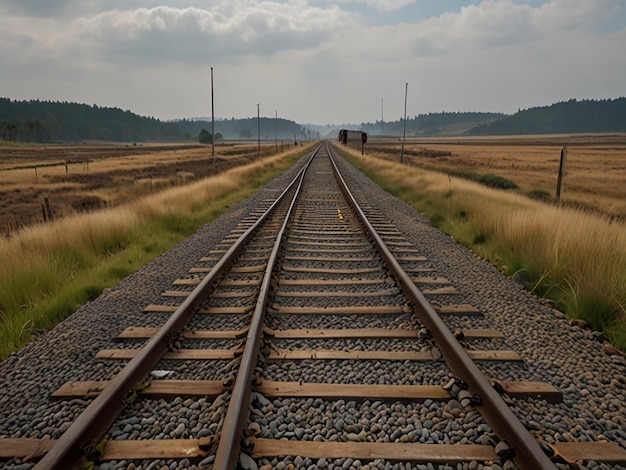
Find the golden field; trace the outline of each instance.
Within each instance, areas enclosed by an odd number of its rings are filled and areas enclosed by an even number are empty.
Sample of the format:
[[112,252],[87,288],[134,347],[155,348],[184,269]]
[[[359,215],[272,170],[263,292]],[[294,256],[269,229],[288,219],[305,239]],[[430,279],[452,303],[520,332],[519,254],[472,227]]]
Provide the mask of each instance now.
[[[608,135],[569,135],[456,138],[426,139],[407,139],[405,146],[404,161],[408,164],[439,171],[468,170],[483,174],[495,174],[515,182],[523,193],[540,189],[555,197],[561,148],[567,147],[566,171],[560,201],[566,205],[595,210],[624,219],[626,215],[626,134],[613,134]],[[399,161],[402,143],[397,139],[378,139],[370,138],[365,150],[366,155]]]
[[[348,159],[384,188],[422,213],[436,226],[496,266],[506,275],[513,276],[534,293],[554,301],[555,306],[571,317],[585,320],[592,328],[602,331],[615,346],[626,352],[626,227],[624,207],[626,192],[626,155],[623,136],[551,136],[545,137],[410,141],[405,148],[404,164],[400,164],[400,143],[396,141],[373,141],[364,154],[341,146]],[[562,195],[563,205],[559,206],[550,201],[530,199],[528,192],[540,190],[554,194],[561,146],[567,139],[568,165]],[[464,177],[448,176],[451,171],[497,175],[514,181],[519,189],[493,189]]]
[[[60,218],[75,214],[113,207],[168,187],[177,186],[203,178],[218,174],[230,168],[247,164],[258,159],[257,143],[222,143],[216,146],[215,159],[211,155],[211,146],[195,144],[142,144],[138,145],[120,144],[58,145],[0,145],[0,235],[7,235],[19,229],[43,221],[42,205],[47,195],[53,217]],[[262,146],[262,157],[275,152],[275,145]]]

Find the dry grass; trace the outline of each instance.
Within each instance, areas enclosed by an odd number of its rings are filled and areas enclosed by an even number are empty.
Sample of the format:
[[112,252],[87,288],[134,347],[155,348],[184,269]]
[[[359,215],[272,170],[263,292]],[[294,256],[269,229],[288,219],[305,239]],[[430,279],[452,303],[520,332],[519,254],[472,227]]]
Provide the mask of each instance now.
[[626,351],[626,223],[613,221],[610,217],[565,207],[560,208],[532,200],[519,193],[493,190],[464,179],[450,178],[445,174],[421,169],[350,151],[350,159],[390,192],[407,201],[431,219],[434,224],[501,268],[506,274],[524,273],[532,283],[532,289],[539,294],[555,300],[561,309],[571,316],[585,319],[596,329],[605,330],[615,345]]
[[[568,150],[564,183],[562,191],[562,202],[577,207],[590,209],[626,219],[626,135],[573,135],[431,139],[412,139],[406,142],[406,150],[420,155],[405,155],[405,161],[410,164],[439,171],[468,170],[482,174],[491,173],[514,181],[523,192],[540,189],[555,197],[561,147],[566,146]],[[368,154],[381,158],[399,160],[400,143],[396,141],[381,141],[371,138]],[[438,152],[450,154],[436,156]]]
[[[47,195],[55,219],[83,212],[117,206],[138,198],[167,188],[184,184],[223,172],[230,168],[247,164],[258,159],[256,144],[241,143],[237,144],[221,144],[216,147],[216,157],[211,158],[211,147],[195,145],[170,145],[160,144],[140,146],[122,145],[102,145],[46,146],[36,145],[12,147],[0,147],[0,234],[5,234],[42,221],[41,203]],[[266,156],[275,151],[274,144],[262,146],[262,155]]]
[[105,288],[110,286],[191,234],[199,227],[226,211],[228,206],[249,195],[259,186],[291,165],[306,150],[294,149],[282,154],[266,158],[187,185],[169,189],[114,208],[67,217],[44,225],[40,224],[20,230],[8,238],[0,238],[0,359],[27,342],[33,333],[49,329],[75,310],[83,303],[94,298]]

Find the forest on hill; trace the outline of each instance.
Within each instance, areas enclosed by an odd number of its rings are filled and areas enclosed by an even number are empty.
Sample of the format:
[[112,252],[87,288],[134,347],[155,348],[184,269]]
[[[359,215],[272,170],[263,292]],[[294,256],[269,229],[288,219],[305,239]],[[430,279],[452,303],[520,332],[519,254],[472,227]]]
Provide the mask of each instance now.
[[617,99],[593,100],[580,100],[572,99],[547,106],[531,108],[519,111],[513,115],[488,123],[483,123],[469,130],[468,134],[473,135],[551,134],[566,133],[591,133],[626,132],[626,98],[622,97]]
[[34,142],[114,141],[121,142],[152,141],[175,141],[183,139],[176,125],[163,122],[154,118],[144,117],[116,108],[93,106],[75,103],[33,100],[27,101],[13,101],[7,98],[0,98],[0,139],[11,141]]
[[[382,121],[358,124],[324,125],[300,124],[287,119],[270,118],[220,119],[215,121],[215,140],[272,140],[303,141],[325,138],[335,138],[339,129],[361,130],[372,136],[402,136],[406,126],[406,136],[411,137],[478,135],[626,132],[626,98],[595,100],[572,100],[519,111],[512,115],[483,112],[449,112],[418,114],[413,117],[388,122]],[[8,98],[0,98],[0,140],[44,143],[98,141],[127,142],[156,142],[197,141],[202,130],[211,133],[211,121],[206,119],[186,119],[165,122],[151,117],[145,117],[116,108],[74,103],[33,100],[27,101],[15,101]]]
[[[472,128],[480,124],[489,123],[507,116],[501,113],[475,112],[441,112],[439,113],[432,113],[420,114],[407,118],[406,127],[406,135],[410,137],[446,136],[464,135]],[[402,136],[404,131],[404,119],[396,121],[377,121],[373,123],[362,123],[355,127],[371,136]],[[344,125],[348,129],[353,129],[348,125]]]
[[[51,143],[56,142],[106,141],[121,142],[158,142],[197,141],[201,130],[205,129],[211,133],[211,122],[204,120],[183,120],[166,122],[150,117],[144,117],[118,108],[104,107],[75,103],[33,100],[25,101],[14,101],[7,98],[0,98],[0,139],[10,141]],[[307,140],[319,138],[319,133],[286,119],[278,119],[262,117],[257,122],[257,118],[216,120],[215,125],[216,140],[220,137],[226,140],[258,140],[259,126],[262,140],[284,139],[289,140]]]
[[[265,141],[276,139],[294,141],[320,139],[320,133],[290,120],[279,118],[255,117],[242,119],[221,119],[215,121],[215,133],[217,139],[221,138],[225,140],[258,140],[260,129],[260,138]],[[201,130],[205,129],[210,133],[212,124],[210,120],[198,119],[192,120],[184,119],[174,122],[181,133],[192,136],[198,136]]]

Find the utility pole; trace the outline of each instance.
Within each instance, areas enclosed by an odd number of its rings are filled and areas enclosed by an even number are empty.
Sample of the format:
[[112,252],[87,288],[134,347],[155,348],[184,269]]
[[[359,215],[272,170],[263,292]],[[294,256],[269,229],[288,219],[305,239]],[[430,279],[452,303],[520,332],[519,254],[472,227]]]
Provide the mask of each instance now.
[[406,128],[406,113],[407,103],[408,85],[408,81],[405,86],[405,90],[404,111],[404,116],[403,137],[402,141],[401,152],[400,162],[402,165],[403,161],[403,157],[405,144]]
[[257,118],[258,136],[258,156],[260,156],[260,103],[258,103],[257,106]]
[[384,105],[383,98],[381,98],[381,136],[385,135],[384,134]]
[[212,119],[212,129],[211,133],[212,137],[212,159],[214,159],[215,155],[215,136],[214,115],[214,103],[213,82],[213,67],[211,67],[211,97]]
[[275,149],[278,154],[277,136],[277,128],[278,124],[277,115],[277,109],[275,112]]
[[561,150],[560,161],[557,184],[556,193],[556,201],[557,205],[560,205],[561,193],[562,185],[565,172],[565,166],[567,154],[567,149],[564,145]]

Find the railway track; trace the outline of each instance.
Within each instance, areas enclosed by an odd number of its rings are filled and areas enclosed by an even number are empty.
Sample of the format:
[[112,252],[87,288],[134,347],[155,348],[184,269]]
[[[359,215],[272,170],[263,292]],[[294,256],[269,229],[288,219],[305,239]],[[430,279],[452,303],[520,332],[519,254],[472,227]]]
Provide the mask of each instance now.
[[95,360],[111,364],[107,379],[71,380],[53,392],[54,400],[85,401],[84,406],[58,439],[9,438],[0,440],[0,457],[37,462],[34,468],[73,468],[88,462],[147,468],[198,466],[218,468],[278,468],[355,467],[383,468],[393,462],[474,468],[492,464],[501,468],[554,468],[599,460],[610,466],[626,462],[625,450],[607,441],[558,442],[539,424],[520,420],[516,413],[539,402],[559,404],[563,394],[549,383],[529,379],[521,355],[506,347],[506,339],[461,294],[373,202],[359,204],[341,177],[330,146],[322,144],[277,200],[268,199],[184,275],[176,279],[158,302],[145,306],[143,323],[124,326],[117,348],[99,349]]

